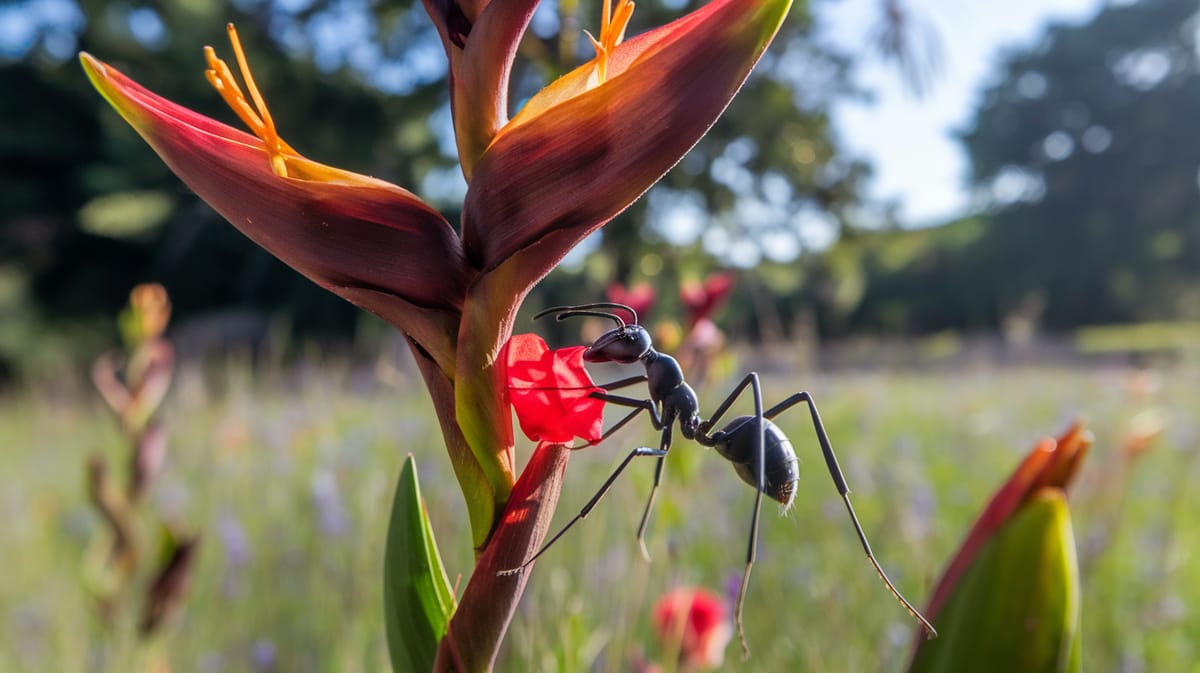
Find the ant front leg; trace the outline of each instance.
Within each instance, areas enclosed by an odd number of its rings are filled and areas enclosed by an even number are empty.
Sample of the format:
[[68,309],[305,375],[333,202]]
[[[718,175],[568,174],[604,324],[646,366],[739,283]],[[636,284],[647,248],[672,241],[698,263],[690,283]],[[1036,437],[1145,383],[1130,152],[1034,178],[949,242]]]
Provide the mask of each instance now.
[[656,465],[653,484],[638,529],[637,538],[642,555],[647,561],[651,560],[645,540],[645,534],[656,497],[662,481],[662,476],[664,472],[665,458],[672,445],[672,432],[677,412],[672,408],[667,408],[665,413],[661,420],[656,419],[656,428],[662,431],[660,442],[660,454]]
[[[638,400],[611,395],[607,393],[594,392],[588,397],[624,406],[634,406],[634,409],[606,431],[596,440],[570,446],[569,450],[577,450],[597,445],[605,441],[627,424],[643,411],[649,411],[652,416],[652,423],[656,422],[657,416],[655,406],[647,400]],[[601,385],[599,387],[606,391],[617,389],[646,381],[646,376],[639,375]]]
[[[593,393],[592,397],[614,405],[632,407],[634,410],[606,432],[597,442],[602,441],[632,420],[635,416],[644,411],[648,413],[653,427],[662,432],[659,449],[643,455],[656,455],[659,459],[656,465],[654,481],[646,507],[639,525],[637,536],[640,549],[645,559],[651,560],[645,542],[645,532],[656,495],[661,482],[665,461],[665,456],[671,447],[673,418],[660,416],[658,407],[652,400],[631,398],[605,393]],[[646,377],[633,377],[608,385],[614,387],[623,384],[643,381]]]
[[887,576],[872,551],[864,531],[855,513],[849,497],[850,492],[814,401],[808,392],[798,392],[765,412],[764,417],[770,419],[800,403],[806,403],[809,408],[816,435],[831,477],[846,507],[862,547],[869,561],[895,598],[901,603],[926,632],[927,638],[934,638],[938,634],[932,625],[899,591]]
[[644,456],[661,456],[663,451],[644,447],[638,447],[631,452],[614,471],[577,515],[556,533],[535,553],[520,566],[516,568],[500,571],[496,574],[503,576],[521,573],[552,546],[572,527],[581,520],[585,519],[632,460],[637,457]]

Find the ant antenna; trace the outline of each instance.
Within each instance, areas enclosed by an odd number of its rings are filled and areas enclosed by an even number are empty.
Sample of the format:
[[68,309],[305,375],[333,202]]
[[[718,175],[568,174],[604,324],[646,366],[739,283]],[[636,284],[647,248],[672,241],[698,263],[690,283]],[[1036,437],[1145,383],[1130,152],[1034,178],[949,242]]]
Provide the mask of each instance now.
[[597,309],[618,309],[626,311],[632,316],[632,324],[638,324],[638,317],[636,311],[631,306],[613,302],[598,302],[573,306],[560,306],[547,308],[534,315],[532,319],[537,320],[552,313],[556,314],[555,321],[562,321],[571,317],[589,316],[613,320],[620,329],[628,325],[618,314]]

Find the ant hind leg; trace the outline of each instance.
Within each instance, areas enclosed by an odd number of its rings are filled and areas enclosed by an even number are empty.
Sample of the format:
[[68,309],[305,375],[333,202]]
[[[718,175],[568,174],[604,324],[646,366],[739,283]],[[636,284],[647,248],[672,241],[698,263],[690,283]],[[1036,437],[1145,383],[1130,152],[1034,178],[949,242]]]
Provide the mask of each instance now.
[[895,598],[923,628],[928,638],[935,638],[937,633],[932,625],[899,591],[886,574],[873,553],[864,531],[859,521],[849,498],[850,491],[840,467],[815,403],[810,394],[806,391],[796,393],[766,411],[764,417],[770,419],[796,405],[805,402],[809,408],[815,432],[831,477],[844,502],[862,547],[870,563]]

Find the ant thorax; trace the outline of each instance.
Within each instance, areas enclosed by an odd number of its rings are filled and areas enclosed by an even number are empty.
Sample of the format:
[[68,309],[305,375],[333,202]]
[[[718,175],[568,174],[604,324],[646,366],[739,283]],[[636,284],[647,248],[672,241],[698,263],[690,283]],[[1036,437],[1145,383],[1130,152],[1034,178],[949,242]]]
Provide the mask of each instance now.
[[676,359],[669,355],[651,349],[641,356],[641,362],[645,369],[651,398],[657,401],[662,401],[670,396],[680,385],[686,385],[681,367]]

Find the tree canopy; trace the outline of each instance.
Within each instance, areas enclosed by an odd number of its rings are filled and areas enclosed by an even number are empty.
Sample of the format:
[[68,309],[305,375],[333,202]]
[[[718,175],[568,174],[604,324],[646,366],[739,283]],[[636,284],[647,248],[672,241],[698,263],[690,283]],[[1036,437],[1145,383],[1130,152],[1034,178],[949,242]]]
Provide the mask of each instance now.
[[1055,330],[1087,324],[1200,317],[1200,140],[1191,123],[1200,116],[1200,77],[1197,38],[1200,21],[1195,3],[1165,0],[1110,4],[1087,24],[1050,26],[1034,45],[1008,50],[992,83],[983,90],[973,125],[960,135],[971,161],[979,215],[948,225],[945,231],[894,233],[865,246],[846,239],[845,247],[861,252],[871,278],[849,324],[915,330],[994,327],[1017,315]]

